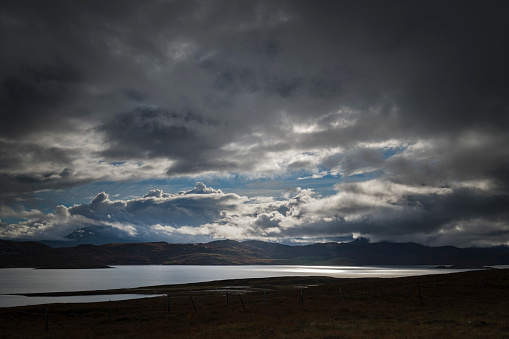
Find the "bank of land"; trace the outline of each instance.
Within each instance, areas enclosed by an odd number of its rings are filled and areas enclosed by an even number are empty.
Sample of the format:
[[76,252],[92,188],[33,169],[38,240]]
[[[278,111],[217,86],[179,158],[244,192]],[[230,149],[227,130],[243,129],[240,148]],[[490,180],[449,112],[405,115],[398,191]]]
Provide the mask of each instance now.
[[158,293],[164,296],[136,300],[83,304],[54,304],[0,309],[0,338],[46,337],[51,338],[153,338],[164,337],[187,338],[195,337],[216,338],[317,338],[367,338],[421,338],[438,337],[461,338],[498,338],[509,337],[509,270],[482,270],[460,273],[399,278],[340,279],[317,277],[293,277],[233,280],[194,284],[160,286],[114,291],[116,293]]

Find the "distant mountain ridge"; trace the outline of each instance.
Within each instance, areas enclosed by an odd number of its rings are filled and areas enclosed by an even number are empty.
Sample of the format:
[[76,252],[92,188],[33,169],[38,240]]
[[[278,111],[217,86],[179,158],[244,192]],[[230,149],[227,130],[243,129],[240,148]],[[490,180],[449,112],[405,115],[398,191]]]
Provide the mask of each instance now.
[[106,265],[94,260],[88,260],[73,252],[62,248],[55,248],[36,242],[18,242],[14,241],[0,240],[0,268],[15,267],[20,267],[43,268],[49,267],[70,268],[96,268],[107,267]]
[[301,246],[294,246],[258,241],[244,241],[222,240],[197,244],[171,244],[164,242],[138,243],[114,243],[102,245],[80,245],[73,247],[55,248],[36,242],[21,242],[0,240],[0,267],[50,267],[70,268],[107,267],[107,265],[171,265],[175,264],[200,265],[296,264],[303,265],[453,265],[460,266],[509,264],[509,247],[479,248],[457,248],[452,246],[432,247],[411,243],[394,243],[388,242],[370,243],[362,238],[348,243],[319,243]]

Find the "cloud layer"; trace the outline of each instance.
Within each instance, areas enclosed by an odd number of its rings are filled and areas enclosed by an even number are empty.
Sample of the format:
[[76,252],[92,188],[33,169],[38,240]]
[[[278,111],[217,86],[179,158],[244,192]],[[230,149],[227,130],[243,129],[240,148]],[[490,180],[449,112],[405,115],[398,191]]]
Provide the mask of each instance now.
[[66,236],[77,229],[100,229],[102,233],[121,241],[150,241],[163,240],[171,242],[200,241],[227,238],[240,240],[257,239],[285,242],[308,242],[332,239],[347,239],[353,236],[367,236],[374,240],[410,241],[414,240],[431,245],[484,246],[509,241],[505,221],[509,216],[506,208],[509,199],[503,196],[491,197],[482,192],[472,190],[431,187],[417,187],[376,179],[369,181],[336,185],[336,194],[325,197],[320,196],[310,189],[298,189],[278,199],[267,197],[248,198],[208,187],[199,181],[192,190],[169,194],[157,189],[152,190],[142,197],[126,200],[112,200],[103,192],[96,195],[89,204],[81,204],[70,207],[58,206],[53,213],[46,215],[40,213],[24,216],[29,220],[13,225],[4,225],[1,236],[15,239],[31,239],[35,237],[44,237],[48,240],[68,240]]
[[[85,225],[112,225],[136,237],[169,236],[283,239],[287,237],[330,238],[359,234],[375,238],[463,245],[506,243],[507,219],[501,208],[509,194],[509,89],[507,85],[509,50],[504,1],[389,1],[213,1],[86,1],[32,1],[0,3],[0,209],[2,237],[58,237]],[[322,177],[337,178],[333,194],[325,196],[302,189],[294,198],[275,196],[267,203],[254,191],[248,197],[211,191],[197,199],[153,190],[148,196],[115,201],[100,193],[90,204],[84,195],[81,206],[53,207],[52,213],[43,213],[36,192],[61,190],[97,182],[135,183],[141,180],[182,177],[205,179],[235,177],[270,187],[270,180],[299,179],[319,185]]]

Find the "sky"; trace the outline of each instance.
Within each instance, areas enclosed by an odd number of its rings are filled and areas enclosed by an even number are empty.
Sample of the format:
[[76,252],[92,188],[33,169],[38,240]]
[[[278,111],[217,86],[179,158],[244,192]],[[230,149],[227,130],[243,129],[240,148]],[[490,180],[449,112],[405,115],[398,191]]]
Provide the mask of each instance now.
[[9,240],[119,242],[166,241],[172,243],[208,242],[217,239],[252,239],[293,244],[350,240],[364,236],[372,241],[414,242],[431,246],[452,245],[462,247],[508,245],[509,241],[509,26],[506,1],[298,1],[149,0],[145,1],[8,1],[0,1],[0,238]]

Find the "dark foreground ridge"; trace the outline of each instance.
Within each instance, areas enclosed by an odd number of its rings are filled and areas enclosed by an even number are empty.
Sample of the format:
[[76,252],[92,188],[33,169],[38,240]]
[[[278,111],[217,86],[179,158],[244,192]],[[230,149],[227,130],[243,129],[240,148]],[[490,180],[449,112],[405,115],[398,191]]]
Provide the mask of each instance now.
[[509,271],[501,269],[398,278],[369,278],[339,279],[323,277],[287,277],[231,280],[182,285],[155,286],[126,290],[122,293],[155,293],[164,295],[145,299],[79,304],[57,304],[4,308],[0,308],[0,336],[7,338],[32,338],[36,337],[59,338],[240,338],[450,338],[501,338],[508,337]]
[[0,267],[70,268],[105,268],[111,265],[228,265],[273,264],[322,265],[453,265],[453,267],[476,267],[509,264],[509,248],[505,247],[463,249],[450,246],[440,247],[430,247],[412,243],[394,243],[388,242],[370,243],[362,239],[347,243],[322,243],[303,246],[293,246],[257,241],[240,242],[229,240],[223,240],[200,244],[171,244],[164,242],[142,243],[116,243],[101,245],[80,245],[73,247],[54,248],[37,242],[19,242],[0,240]]

